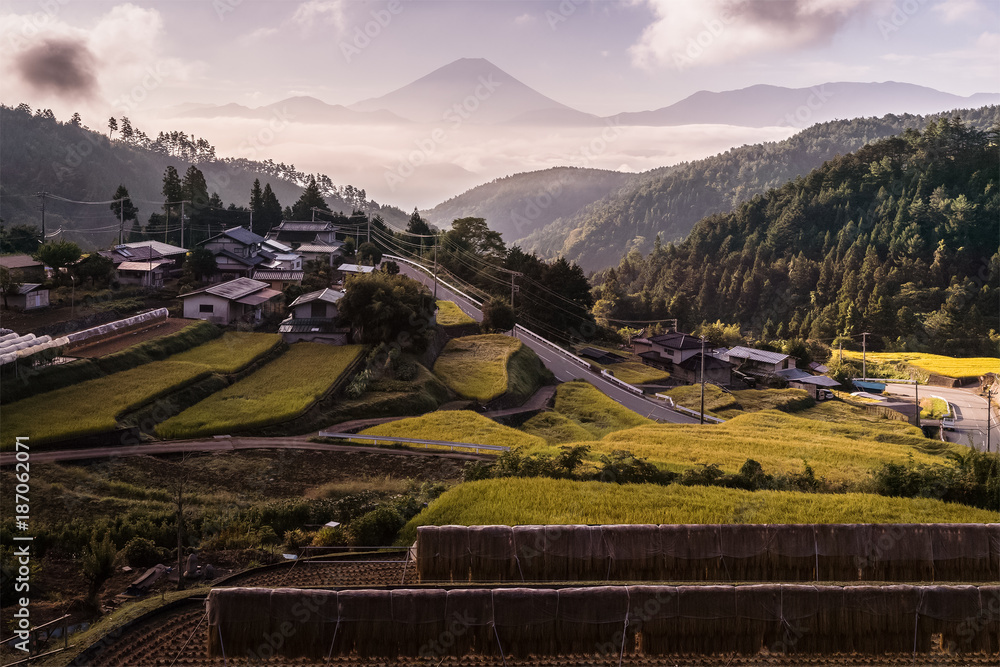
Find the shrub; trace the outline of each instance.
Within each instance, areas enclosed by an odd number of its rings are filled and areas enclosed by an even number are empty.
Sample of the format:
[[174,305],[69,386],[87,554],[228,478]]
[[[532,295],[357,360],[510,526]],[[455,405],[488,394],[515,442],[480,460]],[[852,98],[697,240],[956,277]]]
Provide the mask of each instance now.
[[325,526],[316,532],[311,542],[312,546],[326,547],[343,546],[347,546],[350,542],[348,534],[342,526],[333,527]]
[[84,575],[89,583],[88,597],[93,600],[103,584],[114,572],[114,563],[117,551],[109,535],[105,536],[99,543],[96,537],[92,538],[89,547],[85,550],[81,561]]
[[132,538],[127,542],[122,550],[122,554],[126,562],[129,566],[143,568],[152,566],[160,560],[160,552],[153,541],[149,539],[137,536]]
[[382,546],[392,544],[398,533],[405,523],[404,519],[397,509],[383,505],[365,514],[351,522],[347,530],[352,544],[358,546]]

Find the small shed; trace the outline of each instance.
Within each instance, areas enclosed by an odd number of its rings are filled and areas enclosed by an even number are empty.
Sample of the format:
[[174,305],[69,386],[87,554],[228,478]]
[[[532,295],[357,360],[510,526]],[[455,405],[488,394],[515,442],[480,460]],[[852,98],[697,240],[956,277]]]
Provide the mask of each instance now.
[[340,291],[327,288],[299,296],[290,306],[291,313],[279,326],[279,332],[287,343],[306,341],[341,345],[347,343],[349,328],[338,327],[336,321],[339,316],[338,304],[345,294]]
[[16,294],[11,294],[6,297],[6,301],[11,308],[23,311],[28,311],[49,306],[49,289],[43,289],[41,284],[35,283],[25,283],[20,285]]

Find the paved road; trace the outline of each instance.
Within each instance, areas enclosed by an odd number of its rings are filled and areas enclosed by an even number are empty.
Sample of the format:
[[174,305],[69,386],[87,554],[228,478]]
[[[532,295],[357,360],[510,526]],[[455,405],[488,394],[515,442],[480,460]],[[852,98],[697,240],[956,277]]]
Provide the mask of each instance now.
[[[571,359],[554,347],[531,336],[518,332],[518,338],[535,352],[559,381],[567,381],[583,377],[606,395],[622,405],[642,415],[658,421],[673,423],[698,424],[698,419],[676,412],[658,401],[631,393]],[[439,281],[437,288],[437,299],[454,301],[465,313],[478,321],[482,321],[482,314],[475,303],[448,288]],[[401,273],[422,283],[433,289],[434,281],[432,276],[403,262],[399,262]]]
[[[919,389],[920,398],[938,396],[954,406],[956,413],[956,427],[954,431],[945,431],[945,439],[958,444],[971,445],[980,450],[984,450],[986,442],[987,402],[985,398],[979,396],[972,390],[947,388],[922,385]],[[907,384],[887,384],[886,392],[914,398],[914,386]],[[997,451],[1000,444],[1000,425],[995,417],[991,422],[991,451]]]
[[[105,458],[171,454],[190,452],[207,452],[261,449],[294,449],[318,451],[351,452],[363,452],[390,455],[421,456],[432,456],[472,460],[482,460],[490,456],[429,450],[425,451],[356,445],[338,445],[308,442],[307,436],[299,437],[256,438],[252,437],[228,438],[160,442],[121,447],[106,447],[86,449],[52,450],[31,451],[30,462],[36,464],[52,462],[89,460]],[[15,452],[0,453],[0,466],[11,466],[15,461]]]

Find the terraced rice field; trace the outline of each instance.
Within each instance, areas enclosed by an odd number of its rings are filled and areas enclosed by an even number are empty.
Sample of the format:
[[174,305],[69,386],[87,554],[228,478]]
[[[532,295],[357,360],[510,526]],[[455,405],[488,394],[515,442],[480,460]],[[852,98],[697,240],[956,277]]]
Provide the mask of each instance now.
[[186,361],[206,366],[216,373],[229,374],[236,373],[250,365],[258,358],[270,352],[282,344],[282,337],[278,334],[271,334],[248,332],[225,332],[221,337],[170,357],[170,361]]
[[407,543],[415,537],[419,525],[530,525],[534,524],[753,523],[988,523],[1000,521],[998,513],[930,499],[903,499],[855,493],[839,494],[810,494],[795,492],[761,491],[753,492],[715,487],[698,487],[614,484],[533,478],[507,478],[464,483],[447,491],[407,524],[400,539]]
[[245,431],[290,420],[300,415],[335,385],[350,366],[363,352],[362,346],[332,346],[315,343],[298,343],[291,346],[289,351],[247,377],[160,424],[155,431],[163,438],[188,438]]
[[113,430],[117,425],[117,417],[140,407],[160,397],[211,375],[209,368],[198,364],[180,361],[156,361],[127,370],[41,394],[3,406],[3,437],[0,449],[13,449],[15,436],[28,436],[32,445],[90,435]]
[[508,363],[511,357],[522,348],[522,343],[515,338],[498,334],[462,337],[449,341],[434,365],[433,372],[451,389],[461,397],[486,402],[498,397],[508,391]]
[[[972,377],[990,373],[1000,373],[1000,358],[994,357],[979,357],[961,358],[925,353],[888,352],[880,353],[867,352],[867,359],[883,363],[895,364],[899,363],[914,367],[926,372],[949,377]],[[853,360],[861,361],[863,353],[844,350],[844,356]]]
[[451,326],[472,325],[476,323],[474,319],[466,314],[452,301],[446,301],[438,300],[437,305],[436,320],[439,325],[445,327]]

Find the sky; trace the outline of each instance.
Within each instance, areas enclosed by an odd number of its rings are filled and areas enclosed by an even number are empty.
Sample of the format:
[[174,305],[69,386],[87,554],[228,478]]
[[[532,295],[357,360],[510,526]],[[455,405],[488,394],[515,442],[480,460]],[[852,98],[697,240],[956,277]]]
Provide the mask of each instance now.
[[[332,104],[348,104],[389,92],[459,58],[485,58],[544,95],[580,110],[602,116],[664,107],[700,90],[723,91],[762,83],[802,88],[830,81],[903,81],[962,95],[1000,90],[1000,0],[188,0],[119,2],[86,0],[2,0],[0,14],[0,102],[53,109],[60,120],[79,110],[86,125],[101,129],[111,113],[138,119],[150,135],[177,123],[156,124],[164,109],[187,103],[265,105],[296,95],[310,95]],[[275,159],[297,159],[297,164],[334,174],[336,157],[296,153],[290,146],[274,144]],[[642,169],[656,164],[629,164],[610,155],[605,167]],[[219,136],[205,135],[222,149],[239,145]],[[513,166],[498,169],[472,172],[490,179]],[[765,136],[734,136],[736,144]],[[698,152],[679,150],[674,152],[685,160]]]

